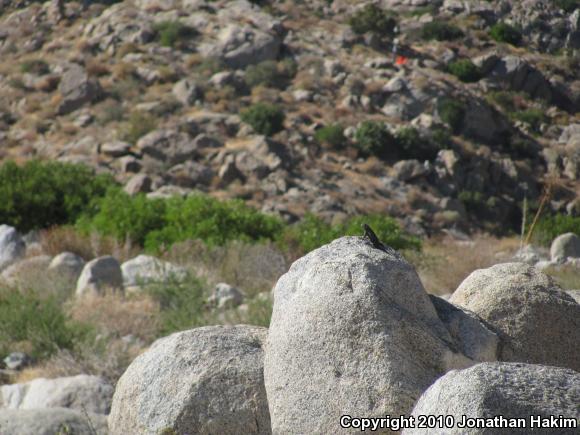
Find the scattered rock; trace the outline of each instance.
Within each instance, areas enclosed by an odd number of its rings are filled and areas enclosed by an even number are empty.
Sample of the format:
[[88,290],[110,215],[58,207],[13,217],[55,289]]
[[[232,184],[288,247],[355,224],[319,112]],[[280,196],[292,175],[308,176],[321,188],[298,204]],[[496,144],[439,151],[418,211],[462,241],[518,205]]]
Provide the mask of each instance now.
[[25,243],[15,228],[7,225],[0,225],[0,271],[4,269],[25,255],[26,248]]
[[[546,366],[515,363],[482,363],[464,370],[452,371],[437,380],[419,399],[411,414],[416,418],[420,415],[451,416],[455,423],[454,427],[446,427],[445,434],[484,434],[492,432],[530,433],[530,416],[537,416],[549,420],[549,416],[560,416],[580,420],[580,411],[577,405],[580,401],[580,374],[572,370]],[[522,419],[526,422],[524,430],[473,428],[458,427],[457,423],[462,422],[464,418],[492,418],[499,416]],[[406,435],[419,434],[441,434],[443,429],[404,429],[402,433]],[[575,434],[576,430],[537,428],[532,433],[551,435],[555,431],[561,434]]]
[[576,258],[580,257],[580,237],[573,233],[567,233],[559,236],[553,241],[550,250],[551,260],[554,262],[561,262],[565,260],[569,257]]
[[172,90],[173,94],[182,104],[186,106],[190,106],[203,97],[203,92],[202,88],[193,81],[189,79],[184,79],[179,81],[174,85]]
[[465,279],[451,297],[450,302],[461,307],[472,311],[482,318],[500,337],[501,342],[499,360],[550,365],[570,368],[578,371],[580,367],[580,347],[576,344],[580,343],[580,305],[558,287],[551,278],[533,267],[522,263],[506,263],[475,271]]
[[47,269],[51,261],[51,256],[40,255],[21,260],[9,266],[2,272],[1,276],[4,281],[10,285],[14,286],[30,284],[34,284],[44,277]]
[[79,435],[96,435],[108,435],[107,420],[107,416],[96,414],[86,414],[81,411],[64,408],[51,408],[49,409],[0,409],[0,427],[3,435],[52,435],[61,433],[65,430],[72,434]]
[[30,357],[26,354],[22,352],[13,352],[3,359],[3,361],[6,367],[11,370],[21,370],[28,366],[32,361]]
[[146,193],[151,192],[152,184],[152,180],[149,176],[145,174],[139,173],[131,177],[124,187],[124,191],[129,195],[133,196],[139,193]]
[[81,65],[73,64],[64,74],[60,82],[59,89],[62,99],[57,109],[58,115],[63,115],[77,110],[85,104],[93,102],[100,96],[101,90],[99,83],[95,80],[89,78],[88,75]]
[[232,308],[238,306],[242,304],[244,300],[244,295],[241,291],[234,287],[226,283],[218,283],[215,287],[212,294],[207,302],[217,305],[217,307],[221,309],[228,308]]
[[151,132],[139,139],[135,148],[145,156],[154,160],[172,165],[182,163],[193,158],[196,154],[197,149],[195,144],[187,134],[174,129],[160,129]]
[[81,411],[85,410],[96,414],[109,414],[114,388],[103,379],[99,377],[82,374],[76,376],[51,379],[37,378],[27,383],[0,386],[0,408],[21,409],[56,408],[69,408]]
[[48,269],[57,273],[57,274],[67,276],[76,281],[80,275],[85,264],[85,261],[79,256],[73,253],[68,252],[64,252],[59,254],[53,258],[48,267]]
[[184,279],[187,274],[185,269],[172,264],[147,255],[140,255],[123,263],[121,267],[123,278],[123,282],[125,286],[138,286],[144,284],[155,282],[165,282],[173,278],[180,280]]
[[88,294],[102,294],[107,288],[118,289],[122,288],[123,280],[122,271],[119,263],[113,256],[101,256],[89,262],[85,265],[77,282],[76,292],[76,296],[84,296]]
[[118,382],[109,419],[111,433],[135,433],[156,435],[168,427],[177,433],[193,433],[234,435],[243,434],[271,434],[266,393],[263,382],[263,345],[267,332],[266,328],[239,325],[205,327],[176,333],[156,341],[150,349],[135,359]]

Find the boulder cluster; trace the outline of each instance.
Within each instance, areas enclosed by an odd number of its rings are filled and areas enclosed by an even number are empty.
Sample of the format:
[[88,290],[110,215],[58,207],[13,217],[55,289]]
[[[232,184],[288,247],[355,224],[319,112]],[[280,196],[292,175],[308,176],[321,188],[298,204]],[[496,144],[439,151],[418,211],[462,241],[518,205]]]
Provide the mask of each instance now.
[[[91,423],[98,433],[171,433],[228,434],[349,433],[354,429],[340,426],[341,416],[364,417],[439,415],[460,419],[499,416],[523,419],[530,415],[561,416],[580,422],[580,304],[543,272],[525,263],[504,263],[473,272],[448,299],[427,294],[414,268],[397,253],[378,250],[361,237],[343,237],[310,253],[296,261],[274,287],[274,310],[269,328],[242,325],[210,326],[178,332],[159,340],[134,360],[114,388],[97,377],[83,375],[70,378],[44,379],[0,387],[0,426],[4,433],[21,433],[12,428],[65,423],[77,428],[79,433],[91,433],[82,425]],[[402,433],[443,433],[408,427]],[[457,428],[447,428],[445,433],[467,433]],[[484,429],[471,429],[470,434],[487,433]],[[557,433],[577,433],[564,428]]]

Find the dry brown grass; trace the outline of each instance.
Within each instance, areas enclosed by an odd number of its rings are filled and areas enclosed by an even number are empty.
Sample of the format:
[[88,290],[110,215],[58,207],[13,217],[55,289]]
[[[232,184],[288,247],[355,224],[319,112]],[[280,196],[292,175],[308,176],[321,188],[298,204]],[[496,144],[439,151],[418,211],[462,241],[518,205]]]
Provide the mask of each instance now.
[[49,255],[55,256],[63,252],[71,252],[78,255],[87,261],[100,256],[107,255],[112,255],[121,262],[131,259],[138,255],[141,252],[128,241],[122,243],[112,238],[99,235],[95,233],[88,235],[83,234],[72,227],[63,226],[44,230],[40,234],[40,242],[44,252]]
[[159,308],[158,304],[145,294],[123,295],[118,292],[109,292],[102,296],[88,296],[71,301],[68,308],[71,318],[77,321],[93,325],[99,332],[108,336],[120,338],[129,335],[133,335],[148,343],[152,342],[155,338],[158,330],[158,320]]
[[12,382],[15,383],[26,382],[39,377],[54,378],[85,374],[101,376],[114,385],[132,361],[147,348],[136,344],[129,344],[122,340],[113,340],[94,347],[90,346],[73,352],[66,350],[61,350],[46,361],[40,364],[21,371]]
[[238,241],[234,241],[223,247],[208,247],[199,241],[189,241],[175,244],[165,256],[165,260],[190,268],[195,275],[203,279],[211,286],[221,282],[225,282],[241,289],[250,297],[258,293],[270,291],[280,276],[288,270],[288,264],[282,253],[272,244],[251,244]]
[[457,241],[450,238],[446,238],[426,241],[422,253],[410,253],[406,256],[415,266],[426,290],[431,293],[439,295],[452,293],[467,276],[477,269],[485,268],[501,262],[507,261],[517,250],[519,246],[519,240],[515,238],[498,239],[490,236],[475,236],[472,241],[467,242]]

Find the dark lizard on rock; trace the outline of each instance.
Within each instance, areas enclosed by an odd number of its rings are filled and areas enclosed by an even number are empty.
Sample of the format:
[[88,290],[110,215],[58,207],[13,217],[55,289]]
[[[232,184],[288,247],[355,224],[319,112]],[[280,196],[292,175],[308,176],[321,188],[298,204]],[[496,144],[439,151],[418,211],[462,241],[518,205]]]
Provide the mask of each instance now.
[[391,248],[383,244],[369,225],[363,224],[362,226],[364,230],[364,237],[368,239],[371,243],[375,249],[378,249],[390,254],[394,254],[398,256],[398,253]]

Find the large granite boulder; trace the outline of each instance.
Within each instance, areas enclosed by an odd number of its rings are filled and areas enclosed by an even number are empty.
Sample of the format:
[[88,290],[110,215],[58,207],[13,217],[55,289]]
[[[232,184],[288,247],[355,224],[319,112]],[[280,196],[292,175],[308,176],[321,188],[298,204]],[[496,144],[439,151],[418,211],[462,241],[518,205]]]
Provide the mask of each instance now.
[[533,267],[523,263],[506,263],[475,271],[465,279],[451,297],[449,302],[474,312],[490,325],[500,336],[501,342],[499,360],[550,365],[565,367],[580,371],[580,305],[569,295],[560,289],[553,279]]
[[271,433],[266,393],[263,382],[263,353],[262,348],[267,332],[265,328],[239,325],[205,327],[176,333],[156,341],[148,351],[136,358],[118,382],[109,419],[111,434],[130,434],[156,435],[165,431],[169,433],[221,434],[226,435],[251,434],[267,434]]
[[361,237],[344,237],[313,251],[293,264],[288,272],[279,279],[274,291],[274,305],[264,363],[264,376],[272,421],[273,433],[295,434],[308,433],[343,433],[337,424],[342,415],[373,417],[404,414],[410,412],[416,400],[434,381],[448,370],[470,366],[474,362],[462,354],[460,348],[439,318],[413,267],[394,251],[385,252],[374,248]]
[[101,95],[101,89],[97,80],[89,78],[88,74],[83,67],[77,64],[73,64],[63,75],[59,87],[59,91],[62,99],[57,109],[58,114],[63,115],[75,111],[87,103],[95,101]]
[[[516,363],[483,363],[464,370],[452,371],[437,380],[420,398],[414,408],[412,415],[418,423],[420,415],[437,417],[448,424],[429,429],[413,428],[403,430],[404,435],[423,434],[470,435],[507,433],[512,434],[570,435],[577,434],[580,423],[580,373],[567,369],[547,366]],[[576,420],[576,428],[564,427],[532,427],[532,416],[538,421],[550,422],[563,417]],[[488,427],[461,427],[462,422],[476,419],[492,422],[496,421],[494,428]],[[525,423],[519,429],[507,426],[499,427],[497,421],[499,416]]]
[[140,255],[121,264],[124,286],[136,286],[156,282],[163,282],[172,279],[183,279],[186,275],[186,271],[182,268],[172,264],[147,255]]

